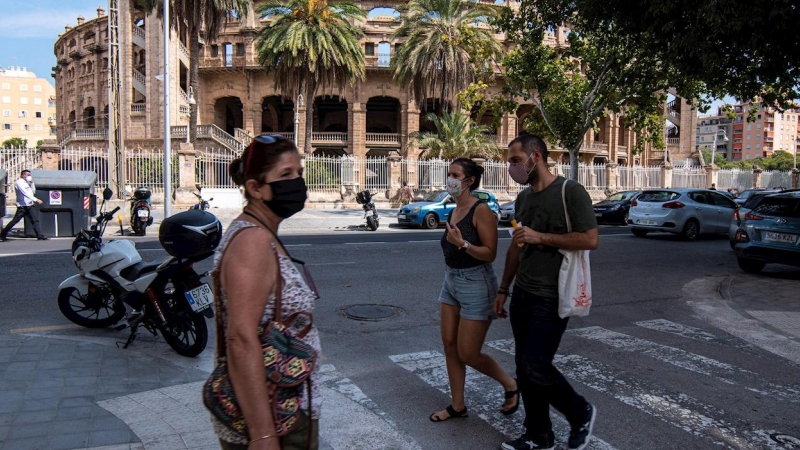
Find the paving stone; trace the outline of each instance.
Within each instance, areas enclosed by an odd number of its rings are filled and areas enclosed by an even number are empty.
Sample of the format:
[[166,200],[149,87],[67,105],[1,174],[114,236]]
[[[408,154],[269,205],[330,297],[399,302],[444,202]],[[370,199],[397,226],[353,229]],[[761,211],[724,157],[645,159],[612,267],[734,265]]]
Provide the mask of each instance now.
[[217,446],[214,448],[219,448],[218,439],[213,430],[207,430],[203,431],[188,433],[182,433],[181,436],[187,448],[191,449]]
[[126,428],[125,430],[117,430],[95,431],[89,433],[88,443],[88,447],[110,446],[116,444],[127,444],[123,448],[128,449],[130,448],[129,441],[129,432]]
[[9,413],[15,413],[20,410],[20,409],[23,404],[23,399],[18,399],[16,400],[9,400],[0,402],[0,414]]
[[45,360],[39,362],[38,368],[43,369],[64,369],[69,368],[72,362],[66,359],[62,360],[54,360],[50,355],[45,355]]
[[25,399],[42,399],[56,397],[60,397],[62,389],[58,387],[53,388],[39,388],[29,389],[21,392],[24,396]]
[[5,370],[9,372],[12,371],[25,371],[29,372],[30,377],[30,372],[34,371],[37,367],[37,361],[29,361],[27,362],[12,362],[7,365],[6,366]]
[[40,379],[33,379],[33,389],[59,388],[64,388],[64,378],[42,378]]
[[74,433],[65,433],[55,436],[50,436],[48,443],[48,450],[69,450],[86,447],[90,433],[84,432],[76,432]]
[[11,428],[8,433],[8,440],[34,437],[38,436],[41,437],[47,435],[43,431],[46,427],[38,423],[28,423],[24,424],[12,424]]
[[41,355],[37,353],[22,353],[18,352],[12,356],[11,361],[14,362],[37,361],[41,360]]
[[0,413],[0,426],[6,426],[11,424],[18,413],[16,412],[7,412],[5,413]]
[[69,407],[90,406],[94,404],[94,398],[89,396],[83,396],[85,397],[80,397],[62,398],[59,404],[59,407],[64,408]]
[[71,376],[64,379],[64,383],[65,387],[76,387],[89,386],[93,387],[97,386],[98,381],[98,377],[89,376],[81,377],[73,377]]
[[2,445],[2,443],[5,439],[10,429],[10,425],[0,425],[0,448]]
[[15,381],[30,380],[31,374],[27,372],[12,371],[10,372],[4,372],[2,376],[3,380],[11,381]]
[[186,447],[182,439],[179,435],[175,434],[176,435],[164,435],[158,436],[153,440],[145,440],[144,443],[147,450],[174,450],[185,449]]
[[56,410],[42,410],[40,411],[30,411],[18,413],[13,422],[14,425],[21,425],[39,423],[46,422],[50,422],[54,420],[56,416]]
[[62,398],[83,397],[94,397],[97,390],[94,386],[72,386],[70,387],[65,387],[60,390]]
[[94,418],[89,421],[91,422],[90,431],[118,430],[128,431],[129,429],[128,425],[123,421],[117,417],[112,415],[111,417]]
[[5,401],[20,400],[24,398],[23,392],[18,390],[2,390],[0,393],[0,400]]
[[[165,436],[174,435],[180,439],[177,433],[166,422],[159,420],[152,420],[152,416],[150,421],[130,424],[131,429],[148,447],[151,442]],[[182,439],[179,444],[183,446]],[[182,447],[174,447],[178,449]]]
[[88,406],[83,406],[79,407],[73,407],[59,408],[56,413],[55,418],[56,420],[79,419],[91,419],[94,413],[93,411],[96,407]]
[[57,409],[59,405],[59,398],[47,398],[45,399],[37,399],[25,400],[20,409],[19,410],[23,412],[26,411],[38,411],[52,409]]
[[72,419],[66,420],[55,421],[50,424],[46,434],[54,435],[75,432],[83,432],[88,434],[88,432],[92,431],[92,424],[90,420]]
[[34,436],[36,437],[16,438],[12,438],[8,437],[0,448],[0,450],[43,450],[48,448],[48,444],[49,438],[46,436]]

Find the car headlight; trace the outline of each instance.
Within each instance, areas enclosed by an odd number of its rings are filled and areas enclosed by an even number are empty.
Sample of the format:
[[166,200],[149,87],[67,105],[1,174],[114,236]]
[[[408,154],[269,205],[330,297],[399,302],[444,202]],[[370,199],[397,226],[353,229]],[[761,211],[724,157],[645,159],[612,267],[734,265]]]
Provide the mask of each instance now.
[[416,207],[411,210],[411,213],[419,213],[421,211],[421,207]]

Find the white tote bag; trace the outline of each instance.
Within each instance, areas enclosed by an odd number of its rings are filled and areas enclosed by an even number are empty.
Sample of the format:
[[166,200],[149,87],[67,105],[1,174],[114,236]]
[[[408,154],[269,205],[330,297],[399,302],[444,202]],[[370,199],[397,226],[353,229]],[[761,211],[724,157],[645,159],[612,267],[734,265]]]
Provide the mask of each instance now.
[[[575,316],[588,316],[592,302],[591,276],[589,256],[590,250],[568,250],[558,249],[563,256],[563,260],[559,272],[558,286],[559,294],[559,316],[563,318]],[[566,203],[565,192],[568,180],[565,180],[562,186],[562,201],[567,224],[568,233],[572,231],[571,219],[569,215]]]

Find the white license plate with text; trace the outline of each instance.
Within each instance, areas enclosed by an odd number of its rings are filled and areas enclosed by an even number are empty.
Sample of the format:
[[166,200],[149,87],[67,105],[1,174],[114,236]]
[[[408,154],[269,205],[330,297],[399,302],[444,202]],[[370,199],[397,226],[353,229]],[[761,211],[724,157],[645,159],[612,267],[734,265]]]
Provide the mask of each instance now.
[[141,209],[137,211],[137,213],[138,217],[143,218],[141,217],[147,218],[145,217],[149,217],[149,211],[148,211],[144,209]]
[[767,232],[764,234],[765,241],[793,244],[796,240],[796,236],[792,234],[781,233]]
[[652,220],[639,219],[641,220],[637,220],[638,225],[639,224],[646,225],[656,225],[656,222]]
[[214,300],[214,296],[210,286],[206,283],[185,293],[186,298],[190,306],[194,312],[198,312],[204,310],[212,304]]
[[399,214],[398,217],[400,219],[406,219],[406,215],[404,214]]

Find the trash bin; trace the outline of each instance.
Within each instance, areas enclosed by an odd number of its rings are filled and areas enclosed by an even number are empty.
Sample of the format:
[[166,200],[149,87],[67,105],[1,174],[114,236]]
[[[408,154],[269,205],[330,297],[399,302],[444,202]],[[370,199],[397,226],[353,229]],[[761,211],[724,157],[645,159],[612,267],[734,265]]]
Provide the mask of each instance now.
[[[96,172],[86,171],[41,170],[33,170],[32,174],[36,189],[36,197],[44,202],[38,206],[41,231],[46,236],[55,236],[59,237],[76,236],[81,230],[90,226],[93,212],[96,204],[96,198],[94,194],[94,186],[97,176]],[[31,237],[35,236],[32,226],[26,220],[25,227],[25,235]]]
[[0,169],[0,229],[4,228],[4,217],[6,214],[6,208],[7,196],[6,192],[7,180],[7,171],[3,169]]

